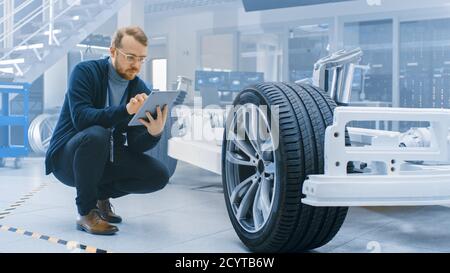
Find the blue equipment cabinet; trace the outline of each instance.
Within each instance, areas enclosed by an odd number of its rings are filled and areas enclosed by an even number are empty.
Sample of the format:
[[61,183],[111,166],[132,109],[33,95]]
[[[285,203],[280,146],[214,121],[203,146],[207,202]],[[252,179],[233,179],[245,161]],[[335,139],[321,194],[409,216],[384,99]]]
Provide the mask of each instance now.
[[[5,163],[5,158],[15,158],[14,165],[15,168],[20,168],[21,164],[21,158],[28,155],[29,151],[28,138],[28,128],[29,124],[28,120],[29,98],[29,94],[30,84],[26,83],[22,83],[0,82],[1,105],[0,114],[0,167],[4,167]],[[10,102],[13,96],[23,96],[23,102],[22,115],[11,115]],[[11,127],[19,127],[23,128],[23,145],[12,145],[11,138]]]

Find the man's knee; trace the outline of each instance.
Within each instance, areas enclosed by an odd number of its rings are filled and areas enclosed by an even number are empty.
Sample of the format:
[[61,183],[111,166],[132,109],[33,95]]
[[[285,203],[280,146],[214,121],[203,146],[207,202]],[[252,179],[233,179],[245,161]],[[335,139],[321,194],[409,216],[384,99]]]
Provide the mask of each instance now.
[[146,174],[141,176],[141,178],[134,182],[132,181],[135,179],[131,179],[131,182],[126,183],[122,184],[121,182],[116,182],[121,184],[117,188],[124,192],[139,194],[146,194],[156,192],[161,190],[168,184],[169,180],[169,173],[166,167],[161,164],[156,165],[158,166],[153,166]]
[[170,178],[168,169],[165,165],[161,164],[162,165],[158,168],[159,170],[152,176],[153,182],[157,189],[155,190],[162,190],[168,183]]
[[109,130],[104,128],[105,127],[98,126],[96,125],[83,130],[83,145],[85,145],[92,146],[95,150],[99,149],[103,149],[107,150],[109,146],[110,136],[110,132]]
[[145,183],[147,186],[146,192],[149,193],[161,190],[168,184],[170,178],[168,168],[163,164],[159,161],[155,160],[156,161],[149,162],[149,167],[147,175],[146,173]]

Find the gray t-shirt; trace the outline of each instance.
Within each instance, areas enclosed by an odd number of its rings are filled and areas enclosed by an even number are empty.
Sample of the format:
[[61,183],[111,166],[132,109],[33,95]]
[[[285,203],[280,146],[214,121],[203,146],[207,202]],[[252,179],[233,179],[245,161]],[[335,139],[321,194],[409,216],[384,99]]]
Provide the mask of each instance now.
[[116,71],[113,65],[112,66],[112,61],[110,57],[109,59],[108,79],[109,85],[108,96],[107,105],[112,106],[116,106],[120,105],[121,100],[128,86],[129,82],[128,80],[122,78]]

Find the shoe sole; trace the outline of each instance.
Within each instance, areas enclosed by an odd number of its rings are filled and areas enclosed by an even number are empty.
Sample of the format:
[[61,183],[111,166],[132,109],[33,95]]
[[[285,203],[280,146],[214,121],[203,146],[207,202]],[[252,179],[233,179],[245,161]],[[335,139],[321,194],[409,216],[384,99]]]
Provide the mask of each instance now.
[[77,224],[76,226],[77,230],[83,231],[94,235],[113,235],[120,230],[117,229],[116,231],[95,232],[94,232],[86,228],[81,225]]

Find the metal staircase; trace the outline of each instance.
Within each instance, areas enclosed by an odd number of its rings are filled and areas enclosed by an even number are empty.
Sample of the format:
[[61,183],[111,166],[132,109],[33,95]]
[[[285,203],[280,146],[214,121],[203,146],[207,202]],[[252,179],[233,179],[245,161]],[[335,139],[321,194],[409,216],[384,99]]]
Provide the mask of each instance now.
[[[3,92],[0,101],[0,168],[4,163],[4,157],[12,157],[25,156],[28,152],[27,135],[28,123],[43,112],[43,91],[40,87],[43,73],[64,57],[80,43],[119,11],[129,0],[9,0],[0,0],[0,90],[9,90],[7,95]],[[10,92],[19,83],[26,83],[27,92]],[[35,83],[37,88],[33,88]]]
[[31,83],[39,77],[49,68],[63,57],[73,48],[120,10],[130,0],[24,0],[14,7],[14,0],[0,0],[0,10],[4,10],[0,21],[0,28],[4,28],[0,35],[0,81],[24,82]]

